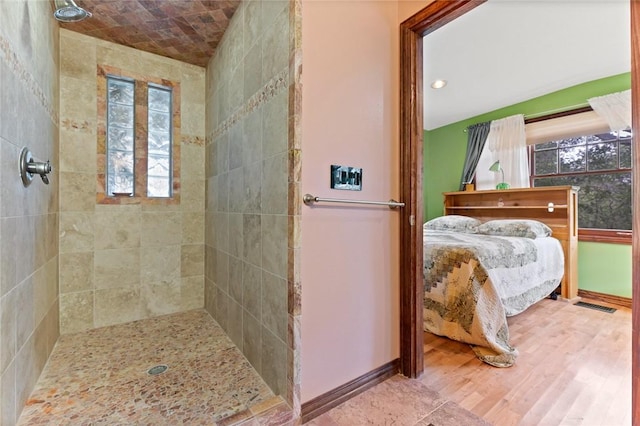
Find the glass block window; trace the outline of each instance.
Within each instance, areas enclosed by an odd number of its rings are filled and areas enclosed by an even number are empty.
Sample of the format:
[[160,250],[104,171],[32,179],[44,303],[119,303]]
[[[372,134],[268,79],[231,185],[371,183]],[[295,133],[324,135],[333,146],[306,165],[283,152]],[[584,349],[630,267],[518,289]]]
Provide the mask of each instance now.
[[180,152],[181,148],[180,83],[166,79],[133,73],[123,74],[123,70],[104,65],[98,65],[97,80],[98,115],[97,120],[97,178],[96,200],[98,204],[142,204],[165,205],[180,203]]
[[172,185],[172,160],[171,156],[172,150],[172,95],[171,88],[157,85],[148,85],[148,152],[147,175],[147,197],[170,197]]
[[118,78],[108,77],[107,82],[107,170],[106,174],[107,180],[107,191],[108,195],[133,194],[135,183],[134,153],[135,149],[134,140],[135,127],[134,98],[135,89],[133,81]]

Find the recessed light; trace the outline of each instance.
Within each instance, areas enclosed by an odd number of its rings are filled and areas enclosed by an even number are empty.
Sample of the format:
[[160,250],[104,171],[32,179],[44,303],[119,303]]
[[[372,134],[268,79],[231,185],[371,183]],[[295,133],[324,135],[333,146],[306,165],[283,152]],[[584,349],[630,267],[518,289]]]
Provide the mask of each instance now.
[[436,80],[431,83],[431,87],[434,89],[440,89],[446,86],[447,85],[447,81],[445,80],[440,79]]

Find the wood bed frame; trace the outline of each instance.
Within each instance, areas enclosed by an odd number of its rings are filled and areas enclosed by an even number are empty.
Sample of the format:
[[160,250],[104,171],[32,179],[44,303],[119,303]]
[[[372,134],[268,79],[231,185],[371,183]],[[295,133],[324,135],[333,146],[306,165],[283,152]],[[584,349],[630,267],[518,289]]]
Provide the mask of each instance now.
[[577,250],[578,236],[577,211],[577,197],[578,187],[568,186],[555,186],[551,187],[521,188],[516,189],[449,192],[444,193],[444,215],[456,214],[473,217],[483,221],[494,219],[533,219],[547,224],[552,230],[552,236],[559,240],[563,248],[565,260],[564,275],[561,284],[561,297],[570,301],[578,298]]

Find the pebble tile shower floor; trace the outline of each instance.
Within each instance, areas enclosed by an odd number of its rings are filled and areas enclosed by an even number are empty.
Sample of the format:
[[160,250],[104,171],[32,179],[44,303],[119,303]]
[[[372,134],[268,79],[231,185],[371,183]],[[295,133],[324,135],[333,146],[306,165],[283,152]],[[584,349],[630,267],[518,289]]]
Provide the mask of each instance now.
[[[196,310],[61,336],[19,420],[18,425],[39,425],[50,424],[81,425],[148,424],[156,425],[179,424],[200,425],[253,423],[258,419],[260,424],[285,424],[291,415],[287,404],[273,393],[215,321],[203,310]],[[147,370],[159,365],[169,366],[165,372],[151,376]]]

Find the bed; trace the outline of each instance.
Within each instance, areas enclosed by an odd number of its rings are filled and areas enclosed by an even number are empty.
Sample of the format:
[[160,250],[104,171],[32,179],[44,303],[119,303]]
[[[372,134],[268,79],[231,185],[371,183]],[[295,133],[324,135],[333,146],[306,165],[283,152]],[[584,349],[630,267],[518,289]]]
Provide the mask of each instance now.
[[[519,314],[533,304],[550,295],[559,287],[564,298],[573,299],[572,295],[577,292],[574,272],[576,257],[577,229],[574,206],[576,189],[571,187],[552,187],[543,191],[538,189],[445,193],[445,215],[428,222],[423,226],[424,286],[424,301],[423,318],[425,331],[470,344],[480,360],[497,367],[508,367],[513,365],[518,354],[517,349],[510,345],[507,317]],[[570,197],[568,204],[557,197],[558,192]],[[476,213],[467,215],[458,213]]]

